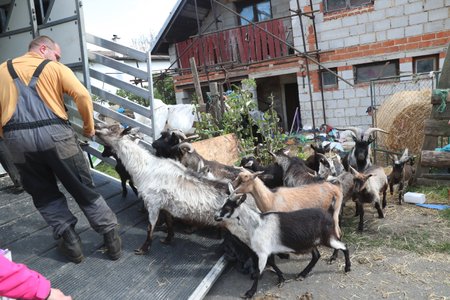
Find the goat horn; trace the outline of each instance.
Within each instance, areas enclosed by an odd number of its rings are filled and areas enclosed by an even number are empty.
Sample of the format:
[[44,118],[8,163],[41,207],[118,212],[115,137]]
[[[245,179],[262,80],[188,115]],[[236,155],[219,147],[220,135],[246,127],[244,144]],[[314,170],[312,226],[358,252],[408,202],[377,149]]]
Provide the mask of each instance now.
[[334,128],[337,130],[343,131],[348,130],[353,132],[354,134],[354,135],[358,141],[362,140],[363,134],[362,129],[357,127],[347,127],[345,128]]
[[410,159],[408,148],[406,148],[400,159],[400,162],[405,162],[409,160]]
[[376,131],[380,131],[384,133],[388,134],[390,133],[382,129],[378,128],[368,128],[364,133],[363,139],[361,140],[365,141],[369,141],[368,140],[372,133]]
[[173,133],[183,140],[186,140],[187,139],[186,135],[180,130],[176,129],[174,130],[172,130],[171,133]]
[[179,146],[180,150],[183,147],[185,147],[189,150],[186,152],[190,153],[193,153],[195,149],[194,148],[192,145],[192,144],[185,142],[184,143],[180,143]]

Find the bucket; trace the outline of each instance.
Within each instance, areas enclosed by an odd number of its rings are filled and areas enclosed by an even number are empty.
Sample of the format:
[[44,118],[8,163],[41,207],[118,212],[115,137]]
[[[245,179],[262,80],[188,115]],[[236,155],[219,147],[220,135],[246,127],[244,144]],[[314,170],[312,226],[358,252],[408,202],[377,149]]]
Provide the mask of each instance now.
[[410,192],[408,192],[404,194],[404,201],[408,203],[421,204],[425,203],[426,199],[424,194],[420,193]]

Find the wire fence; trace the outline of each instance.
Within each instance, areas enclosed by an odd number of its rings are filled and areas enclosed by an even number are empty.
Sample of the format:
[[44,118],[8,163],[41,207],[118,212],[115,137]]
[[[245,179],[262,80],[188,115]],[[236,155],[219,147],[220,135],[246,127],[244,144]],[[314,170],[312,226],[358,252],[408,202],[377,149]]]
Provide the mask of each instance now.
[[370,87],[371,99],[371,106],[375,109],[372,118],[372,126],[384,129],[391,134],[378,133],[376,141],[374,143],[374,159],[375,163],[386,166],[390,164],[389,154],[401,154],[405,148],[408,148],[410,153],[415,154],[420,153],[424,135],[423,130],[424,120],[429,118],[431,110],[431,94],[433,89],[435,89],[439,78],[439,72],[431,72],[433,73],[412,74],[393,77],[383,78],[371,81]]

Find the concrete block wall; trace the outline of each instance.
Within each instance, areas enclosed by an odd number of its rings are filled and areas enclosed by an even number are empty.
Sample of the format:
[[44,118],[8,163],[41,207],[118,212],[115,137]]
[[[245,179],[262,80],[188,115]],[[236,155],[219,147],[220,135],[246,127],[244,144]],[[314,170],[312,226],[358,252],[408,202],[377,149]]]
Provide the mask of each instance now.
[[[309,0],[300,1],[303,11],[314,9],[321,11],[315,14],[318,44],[321,54],[320,58],[323,65],[329,68],[337,68],[339,75],[354,84],[353,66],[358,64],[398,59],[401,74],[413,72],[413,57],[435,54],[439,54],[440,60],[439,64],[441,68],[445,57],[445,50],[450,41],[450,0],[374,0],[373,4],[367,6],[330,13],[324,13],[323,0],[313,0],[313,8],[309,7]],[[371,118],[364,112],[371,103],[369,83],[356,84],[352,87],[343,81],[339,80],[338,87],[324,92],[324,102],[327,123],[333,126],[359,126],[366,127],[371,124]],[[300,101],[303,124],[312,124],[310,97],[308,90],[301,87],[304,81],[303,77],[298,77]],[[318,86],[318,75],[316,71],[310,78],[313,86],[313,103],[316,127],[323,123],[322,100]],[[301,34],[298,21],[293,19],[295,46],[299,49],[303,49]],[[304,18],[305,33],[312,27],[312,22]],[[309,37],[307,43],[307,50],[314,50],[314,44]],[[296,9],[298,0],[290,0],[291,9]],[[312,64],[311,69],[318,68]]]

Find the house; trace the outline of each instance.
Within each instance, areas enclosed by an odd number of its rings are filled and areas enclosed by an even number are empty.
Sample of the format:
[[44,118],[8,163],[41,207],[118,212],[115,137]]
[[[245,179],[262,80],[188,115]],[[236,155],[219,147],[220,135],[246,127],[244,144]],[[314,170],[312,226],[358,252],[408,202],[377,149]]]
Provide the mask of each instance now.
[[[388,84],[392,86],[408,81],[415,82],[414,74],[437,71],[441,68],[450,39],[449,1],[441,0],[233,0],[179,0],[158,36],[151,54],[170,54],[178,104],[189,102],[194,91],[193,77],[190,70],[190,58],[194,57],[203,90],[208,91],[208,83],[217,82],[224,85],[225,90],[244,78],[254,78],[258,86],[253,95],[261,111],[267,109],[270,94],[274,96],[275,107],[287,131],[306,125],[317,127],[325,123],[334,126],[370,126],[373,118],[366,113],[367,107],[382,104],[376,100],[372,80],[389,77]],[[298,107],[299,116],[295,115]]]

